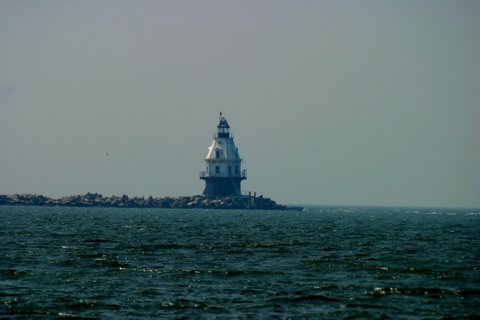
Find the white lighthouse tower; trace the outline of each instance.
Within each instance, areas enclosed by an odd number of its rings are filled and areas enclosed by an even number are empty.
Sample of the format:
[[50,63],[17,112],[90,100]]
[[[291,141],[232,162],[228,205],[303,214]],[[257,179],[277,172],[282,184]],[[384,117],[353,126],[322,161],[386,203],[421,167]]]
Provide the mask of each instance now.
[[200,179],[205,180],[205,188],[203,194],[207,197],[211,198],[228,196],[241,194],[241,181],[246,179],[246,170],[241,170],[241,164],[242,160],[239,155],[238,149],[235,145],[233,138],[230,133],[230,126],[220,111],[220,119],[214,139],[208,150],[205,160],[206,164],[206,171],[200,171]]

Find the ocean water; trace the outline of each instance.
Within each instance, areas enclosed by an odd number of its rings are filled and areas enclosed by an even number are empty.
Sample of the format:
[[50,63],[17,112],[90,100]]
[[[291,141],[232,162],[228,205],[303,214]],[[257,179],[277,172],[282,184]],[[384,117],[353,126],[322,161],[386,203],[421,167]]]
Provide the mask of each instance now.
[[0,318],[45,318],[218,319],[243,318],[346,319],[480,319],[480,209],[347,208],[333,207],[312,208],[304,212],[187,210],[32,207],[0,207]]

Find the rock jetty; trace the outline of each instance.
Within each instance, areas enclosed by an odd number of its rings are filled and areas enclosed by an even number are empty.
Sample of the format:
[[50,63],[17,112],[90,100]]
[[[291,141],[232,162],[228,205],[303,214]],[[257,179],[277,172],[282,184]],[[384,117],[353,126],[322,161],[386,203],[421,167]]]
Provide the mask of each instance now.
[[86,207],[103,207],[126,208],[181,208],[186,209],[190,208],[194,209],[241,209],[264,210],[288,210],[286,206],[280,205],[271,199],[261,196],[256,197],[250,196],[233,196],[218,198],[208,198],[202,195],[174,197],[167,197],[155,198],[151,196],[147,198],[141,197],[117,196],[105,197],[97,193],[88,193],[84,195],[69,196],[56,199],[34,194],[26,194],[0,195],[0,205],[42,206]]

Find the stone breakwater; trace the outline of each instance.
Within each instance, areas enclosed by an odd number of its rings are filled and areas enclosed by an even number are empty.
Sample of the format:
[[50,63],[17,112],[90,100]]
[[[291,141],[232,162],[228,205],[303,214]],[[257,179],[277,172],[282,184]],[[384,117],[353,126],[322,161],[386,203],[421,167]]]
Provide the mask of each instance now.
[[193,196],[167,197],[155,198],[151,196],[147,198],[141,197],[117,196],[105,197],[100,194],[88,193],[84,195],[69,196],[56,199],[34,194],[26,194],[0,195],[0,205],[44,206],[84,207],[104,207],[127,208],[171,208],[220,209],[244,209],[267,210],[283,210],[290,209],[285,206],[278,204],[269,198],[261,196],[257,197],[247,196],[234,196],[212,199],[199,195]]

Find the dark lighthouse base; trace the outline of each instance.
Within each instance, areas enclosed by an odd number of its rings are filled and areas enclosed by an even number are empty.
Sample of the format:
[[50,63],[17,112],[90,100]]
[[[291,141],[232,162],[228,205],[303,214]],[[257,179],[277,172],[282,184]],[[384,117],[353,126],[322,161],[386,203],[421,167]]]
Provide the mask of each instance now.
[[201,177],[206,183],[203,195],[209,198],[214,198],[239,195],[241,194],[241,181],[246,178],[240,177],[231,177],[227,178],[223,177]]

